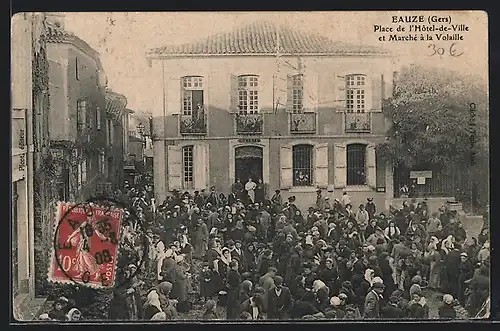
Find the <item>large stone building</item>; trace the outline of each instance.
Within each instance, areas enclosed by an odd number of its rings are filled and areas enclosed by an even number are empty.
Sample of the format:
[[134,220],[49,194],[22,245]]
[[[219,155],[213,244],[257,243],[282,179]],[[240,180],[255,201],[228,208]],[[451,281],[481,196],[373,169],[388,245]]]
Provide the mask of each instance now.
[[83,201],[105,188],[110,189],[121,184],[123,169],[123,121],[124,111],[127,101],[125,97],[112,91],[107,88],[107,80],[98,52],[77,36],[65,30],[63,18],[51,14],[49,23],[48,48],[51,106],[49,126],[52,154],[51,162],[55,167],[55,179],[58,189],[58,198],[63,201]]
[[270,196],[275,189],[281,189],[285,197],[294,195],[302,209],[314,203],[317,188],[328,191],[331,196],[339,198],[344,190],[352,194],[355,204],[366,202],[366,197],[372,197],[379,206],[388,206],[392,199],[392,167],[376,155],[376,145],[384,140],[388,124],[382,113],[382,100],[392,94],[393,62],[390,54],[379,48],[334,42],[325,37],[305,33],[269,22],[258,21],[231,32],[218,34],[196,43],[165,47],[150,50],[147,55],[154,73],[150,80],[150,90],[156,103],[153,108],[154,124],[154,172],[156,197],[160,202],[175,189],[191,191],[215,186],[218,192],[227,192],[238,177],[243,183],[250,177],[268,184]]

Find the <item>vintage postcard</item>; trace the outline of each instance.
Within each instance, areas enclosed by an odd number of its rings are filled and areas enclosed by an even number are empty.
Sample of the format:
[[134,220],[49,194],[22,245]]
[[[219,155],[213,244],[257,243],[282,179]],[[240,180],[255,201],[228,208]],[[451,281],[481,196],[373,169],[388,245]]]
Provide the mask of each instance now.
[[378,320],[469,320],[490,318],[489,150],[488,61],[488,15],[481,11],[336,11],[326,12],[149,12],[16,13],[11,19],[12,141],[12,315],[15,320],[42,323],[77,323],[83,321],[191,321],[256,323],[268,321],[319,320],[326,322]]

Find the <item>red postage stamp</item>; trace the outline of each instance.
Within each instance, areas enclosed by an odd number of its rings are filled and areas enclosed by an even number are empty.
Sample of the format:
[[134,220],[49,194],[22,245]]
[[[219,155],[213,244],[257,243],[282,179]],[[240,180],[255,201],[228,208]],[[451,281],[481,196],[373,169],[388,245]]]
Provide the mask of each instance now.
[[120,232],[120,225],[123,213],[122,209],[98,206],[91,203],[78,204],[72,203],[59,203],[55,217],[54,246],[49,272],[49,281],[57,283],[76,283],[96,288],[109,288],[115,286],[116,262]]

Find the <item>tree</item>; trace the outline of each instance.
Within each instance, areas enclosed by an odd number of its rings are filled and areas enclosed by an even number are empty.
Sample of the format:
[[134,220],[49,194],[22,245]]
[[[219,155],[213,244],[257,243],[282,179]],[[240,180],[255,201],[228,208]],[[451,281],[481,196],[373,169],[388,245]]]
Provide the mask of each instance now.
[[395,84],[394,96],[384,103],[384,113],[392,123],[385,142],[377,147],[379,155],[392,161],[396,166],[400,165],[410,169],[421,167],[431,167],[445,172],[453,166],[459,166],[462,171],[470,171],[470,175],[484,182],[486,186],[485,192],[489,191],[487,187],[489,173],[488,164],[488,106],[487,85],[477,77],[461,75],[451,70],[412,65],[402,69]]

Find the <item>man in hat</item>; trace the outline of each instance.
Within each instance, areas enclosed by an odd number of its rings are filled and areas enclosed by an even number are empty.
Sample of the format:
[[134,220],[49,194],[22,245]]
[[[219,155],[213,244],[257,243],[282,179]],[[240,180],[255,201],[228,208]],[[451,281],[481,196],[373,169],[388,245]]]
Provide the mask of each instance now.
[[379,318],[380,314],[381,302],[383,293],[385,289],[384,284],[380,282],[374,282],[371,289],[365,298],[363,318],[368,319]]
[[235,182],[235,183],[232,184],[231,188],[231,192],[234,193],[235,197],[239,198],[241,197],[241,193],[244,189],[244,187],[242,183],[241,182],[240,178],[237,178]]
[[197,190],[195,191],[194,192],[194,198],[193,196],[194,203],[199,207],[197,208],[202,208],[202,205],[203,207],[205,200],[204,202],[204,197],[199,194],[201,193]]
[[286,215],[288,219],[292,219],[296,213],[296,212],[298,209],[294,202],[296,201],[296,197],[294,196],[290,196],[288,199],[288,205],[285,215]]
[[268,210],[269,208],[268,206],[264,206],[264,207],[260,213],[258,220],[259,236],[266,244],[268,241],[268,234],[269,228],[271,224],[271,216]]
[[372,197],[368,197],[370,198],[367,198],[367,202],[365,206],[366,211],[367,211],[369,216],[369,220],[371,220],[373,219],[375,214],[376,214],[376,206],[373,202],[373,198]]
[[281,196],[281,192],[280,190],[276,190],[275,192],[274,190],[274,194],[271,198],[271,203],[272,209],[271,209],[273,213],[277,213],[279,209],[283,206],[283,197]]
[[209,202],[214,206],[216,207],[216,210],[219,206],[219,199],[215,186],[211,186],[210,192],[209,195],[206,200],[207,204]]
[[317,196],[316,197],[316,207],[319,211],[324,212],[325,206],[324,207],[325,202],[325,198],[322,195],[322,190],[320,189],[319,188],[316,192]]

